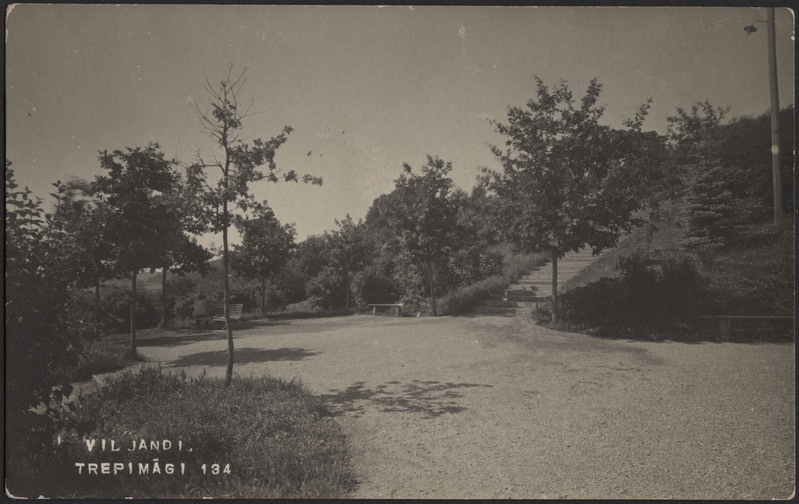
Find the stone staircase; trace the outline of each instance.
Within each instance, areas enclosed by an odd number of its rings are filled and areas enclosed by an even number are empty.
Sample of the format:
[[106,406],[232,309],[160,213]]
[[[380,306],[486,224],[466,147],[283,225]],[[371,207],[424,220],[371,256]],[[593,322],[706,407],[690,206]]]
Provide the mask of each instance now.
[[[538,302],[550,299],[552,294],[552,262],[548,262],[534,271],[520,278],[516,283],[509,285],[503,294],[494,297],[485,301],[473,311],[477,314],[506,315],[511,316],[532,311]],[[559,293],[561,293],[561,286],[598,258],[592,254],[590,247],[576,252],[570,252],[558,261],[558,279]]]

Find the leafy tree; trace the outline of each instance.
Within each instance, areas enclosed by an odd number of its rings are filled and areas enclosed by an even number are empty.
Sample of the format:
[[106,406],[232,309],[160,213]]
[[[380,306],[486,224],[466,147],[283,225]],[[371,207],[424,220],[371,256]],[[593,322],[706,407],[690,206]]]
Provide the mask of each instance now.
[[235,245],[231,255],[231,265],[234,271],[240,276],[247,276],[255,278],[259,284],[257,291],[259,295],[261,312],[265,315],[267,311],[267,281],[283,267],[289,258],[294,248],[295,227],[291,224],[281,225],[271,208],[262,204],[258,204],[253,208],[254,218],[236,216],[235,225],[241,234],[242,240],[241,245]]
[[100,286],[104,280],[116,277],[112,262],[115,252],[114,246],[109,237],[111,211],[106,202],[95,194],[90,183],[81,179],[75,179],[65,184],[55,184],[59,192],[50,194],[58,201],[53,217],[72,239],[74,253],[71,260],[77,269],[76,285],[80,288],[94,287],[93,322],[95,337],[99,337],[101,314]]
[[[294,170],[283,173],[279,170],[275,160],[277,149],[286,142],[292,128],[286,125],[281,133],[266,141],[259,138],[252,140],[252,146],[243,140],[241,130],[250,109],[241,105],[240,97],[245,80],[246,68],[237,76],[232,75],[232,64],[217,88],[206,79],[205,88],[210,98],[210,109],[204,111],[195,106],[201,125],[213,140],[217,151],[206,158],[198,152],[198,162],[188,169],[193,184],[205,189],[200,200],[211,231],[222,233],[223,286],[225,313],[227,324],[228,362],[226,370],[225,387],[229,386],[232,380],[234,357],[234,346],[231,326],[229,319],[230,289],[229,285],[230,263],[230,251],[228,233],[236,208],[245,211],[254,204],[254,198],[250,190],[250,184],[263,180],[271,182],[286,181],[298,181],[298,176]],[[303,175],[303,182],[321,185],[321,178]],[[217,169],[215,182],[208,179],[208,168]]]
[[161,286],[161,327],[166,327],[169,322],[169,310],[167,304],[167,294],[168,288],[167,275],[170,270],[179,275],[183,275],[189,272],[197,271],[203,274],[209,270],[209,262],[214,255],[196,242],[195,238],[181,232],[175,234],[163,251],[161,262],[162,279]]
[[187,177],[179,178],[175,191],[165,196],[165,203],[169,204],[174,218],[180,222],[180,226],[174,228],[169,236],[162,237],[164,245],[159,263],[162,272],[161,305],[161,326],[168,325],[169,311],[167,307],[167,275],[170,270],[179,275],[194,271],[204,274],[209,270],[209,262],[213,256],[211,252],[202,247],[192,235],[201,234],[204,230],[205,210],[197,203],[202,194],[202,188],[199,184],[197,178],[189,175],[187,169]]
[[651,158],[659,157],[646,151],[661,144],[654,133],[640,132],[650,104],[642,105],[635,118],[626,122],[627,130],[616,130],[599,123],[605,108],[597,104],[602,87],[595,79],[591,81],[584,96],[577,103],[567,84],[562,81],[551,90],[537,77],[536,98],[528,100],[526,107],[509,107],[507,123],[492,121],[496,131],[506,138],[504,148],[490,146],[502,166],[501,173],[485,169],[481,183],[499,198],[500,218],[508,239],[519,249],[525,252],[550,251],[553,263],[553,322],[557,322],[557,262],[567,251],[578,250],[587,244],[596,252],[615,245],[620,234],[636,223],[631,214],[641,206],[645,192]]
[[391,195],[392,204],[384,207],[380,210],[393,233],[387,244],[397,253],[399,261],[405,264],[407,274],[405,285],[412,288],[421,281],[425,283],[432,315],[437,316],[436,301],[438,279],[447,266],[449,256],[459,248],[458,209],[455,203],[453,181],[447,176],[453,165],[436,157],[429,156],[419,175],[415,173],[410,165],[404,164],[404,173],[395,181],[395,188]]
[[[59,413],[51,401],[51,388],[58,378],[58,370],[76,363],[81,340],[66,328],[65,315],[69,302],[69,286],[74,282],[76,271],[72,266],[71,237],[43,211],[41,199],[32,197],[29,188],[19,189],[10,162],[6,161],[5,251],[4,328],[5,358],[5,408],[6,460],[14,461],[6,470],[7,491],[17,495],[27,495],[31,491],[29,474],[32,469],[27,460],[37,460],[52,445],[53,421]],[[56,398],[60,400],[61,391],[67,392],[71,389],[68,385],[57,390]],[[33,409],[46,408],[44,413]]]
[[135,304],[138,272],[144,269],[162,266],[167,253],[174,245],[173,237],[179,234],[183,226],[170,201],[171,195],[177,190],[178,176],[174,169],[175,162],[165,159],[157,143],[150,143],[148,147],[101,152],[100,159],[101,166],[108,172],[108,176],[98,176],[94,183],[94,190],[100,194],[109,207],[108,238],[115,246],[116,254],[115,262],[117,271],[130,276],[132,296],[131,300],[130,337],[132,353],[136,351],[136,329]]
[[329,234],[329,242],[331,249],[331,263],[339,272],[344,284],[345,298],[345,308],[350,310],[350,294],[352,282],[356,273],[364,269],[371,262],[372,250],[371,245],[364,235],[364,226],[362,221],[355,223],[349,214],[341,221],[335,220],[339,229]]

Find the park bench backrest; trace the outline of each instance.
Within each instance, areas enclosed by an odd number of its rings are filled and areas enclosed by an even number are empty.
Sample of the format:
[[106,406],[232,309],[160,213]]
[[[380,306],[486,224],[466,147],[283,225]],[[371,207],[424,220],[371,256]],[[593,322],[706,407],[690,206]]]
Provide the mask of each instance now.
[[[240,319],[242,315],[243,309],[243,304],[229,304],[230,312],[230,319]],[[224,305],[214,305],[213,317],[217,318],[224,318]]]

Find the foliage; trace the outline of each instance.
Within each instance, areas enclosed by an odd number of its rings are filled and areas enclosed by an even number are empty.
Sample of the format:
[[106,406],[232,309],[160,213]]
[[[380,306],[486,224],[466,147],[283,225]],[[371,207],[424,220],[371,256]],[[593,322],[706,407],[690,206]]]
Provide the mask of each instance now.
[[698,249],[708,274],[709,285],[716,306],[714,313],[738,315],[792,315],[795,310],[795,243],[793,227],[787,223],[781,228],[774,228],[769,224],[751,227],[739,232],[730,242],[725,249]]
[[[164,375],[159,369],[146,368],[136,373],[125,373],[91,396],[81,398],[76,409],[59,422],[60,444],[53,439],[48,450],[40,455],[39,464],[29,464],[31,474],[16,474],[7,487],[14,493],[25,496],[115,498],[131,497],[194,498],[208,497],[233,498],[344,498],[354,486],[343,434],[321,403],[300,385],[273,378],[239,378],[228,390],[222,391],[217,380],[204,377],[190,378],[184,374]],[[157,458],[162,473],[142,476],[126,473],[107,478],[75,477],[75,462],[131,462],[137,470],[139,462],[154,467]],[[85,439],[114,439],[120,448],[142,440],[171,440],[172,448],[155,454],[147,450],[113,452],[87,449]],[[220,463],[219,474],[203,476],[201,467],[204,463],[209,473],[212,463]],[[167,463],[176,464],[176,474],[163,474]],[[37,454],[28,454],[22,462],[29,462]],[[181,463],[185,464],[185,474],[179,474]]]
[[14,171],[6,161],[6,209],[5,218],[6,240],[5,244],[6,274],[5,278],[6,390],[6,410],[9,423],[19,419],[20,425],[9,425],[9,432],[15,435],[24,423],[20,414],[28,408],[47,401],[53,381],[52,371],[55,363],[68,363],[75,360],[80,343],[75,334],[67,330],[63,316],[69,303],[69,286],[77,274],[70,260],[69,248],[73,245],[67,234],[44,214],[41,199],[32,199],[30,189],[19,190],[14,178]]
[[[117,273],[130,277],[133,296],[131,302],[136,298],[136,277],[142,269],[163,266],[166,257],[183,239],[182,226],[179,213],[175,211],[175,195],[178,190],[179,177],[174,169],[175,161],[166,160],[157,143],[151,143],[145,148],[128,148],[124,151],[100,152],[100,163],[107,175],[97,177],[92,186],[93,190],[109,209],[107,239],[114,244],[115,255],[114,260]],[[131,303],[130,332],[131,351],[136,352],[136,330],[135,307]]]
[[735,233],[735,228],[747,220],[746,212],[752,205],[746,202],[737,201],[731,187],[732,180],[727,174],[728,167],[722,164],[719,154],[724,144],[720,126],[726,110],[714,107],[708,102],[694,104],[689,112],[678,107],[677,115],[669,118],[669,128],[671,139],[674,144],[675,158],[682,164],[681,170],[684,174],[684,183],[687,187],[687,194],[690,230],[689,235],[693,238],[692,244],[724,243]]
[[458,224],[458,210],[453,183],[448,174],[452,169],[452,164],[429,155],[419,174],[414,173],[410,165],[404,164],[404,172],[395,182],[395,188],[391,195],[391,204],[381,208],[382,215],[393,232],[386,245],[397,254],[398,276],[408,297],[419,297],[423,291],[420,285],[425,285],[425,293],[429,301],[430,311],[433,316],[437,315],[435,301],[441,279],[446,273],[447,262],[453,251],[458,249],[463,240],[462,231]]
[[398,281],[389,274],[385,273],[379,265],[372,265],[358,272],[354,277],[353,285],[353,293],[356,305],[361,309],[365,308],[367,304],[378,303],[394,303],[401,295],[401,287]]
[[55,373],[59,378],[59,383],[67,383],[88,380],[94,375],[123,369],[136,361],[129,348],[123,344],[117,342],[101,340],[88,340],[83,342],[81,352],[76,363],[72,366],[58,367]]
[[595,328],[600,335],[621,334],[636,338],[647,337],[651,334],[668,333],[695,323],[698,316],[710,310],[711,300],[706,280],[699,273],[699,265],[696,257],[681,254],[664,256],[633,254],[619,260],[620,278],[602,278],[598,281],[566,292],[562,298],[562,321],[584,327]]
[[258,285],[256,289],[260,299],[259,307],[265,315],[267,308],[267,281],[283,267],[294,248],[294,239],[296,232],[292,224],[281,225],[270,208],[262,204],[256,204],[254,208],[254,218],[237,217],[235,223],[242,237],[242,245],[235,245],[231,255],[231,267],[241,276],[256,279]]
[[274,293],[269,296],[273,307],[285,307],[286,305],[299,302],[305,299],[306,295],[305,290],[305,284],[310,278],[302,272],[295,255],[295,257],[289,260],[287,264],[273,279]]
[[[723,138],[723,146],[717,152],[721,162],[726,168],[725,177],[729,182],[729,187],[739,200],[747,202],[752,220],[758,223],[771,221],[773,205],[773,193],[770,112],[756,117],[740,117],[731,119],[728,123],[721,125],[721,134]],[[795,111],[793,105],[779,112],[779,128],[783,205],[786,217],[792,215],[794,208],[794,148]]]
[[[492,121],[498,133],[506,137],[505,149],[492,145],[492,151],[502,164],[503,172],[484,171],[483,185],[499,198],[500,215],[507,238],[521,250],[527,252],[550,251],[553,259],[557,261],[566,251],[575,251],[587,244],[596,252],[616,245],[620,233],[630,229],[635,222],[632,215],[640,206],[647,193],[648,180],[659,177],[661,159],[665,158],[665,147],[657,134],[641,132],[641,127],[649,107],[649,102],[640,108],[635,118],[626,122],[628,130],[616,130],[599,123],[605,108],[597,104],[602,87],[594,78],[578,105],[566,83],[562,82],[551,90],[537,77],[537,97],[528,101],[525,108],[511,107],[508,112],[508,124]],[[557,278],[553,278],[553,299],[557,315]]]
[[[114,332],[124,332],[130,325],[130,307],[132,303],[132,294],[129,289],[109,288],[103,295],[101,305],[107,327]],[[160,321],[159,302],[159,295],[154,292],[137,289],[136,295],[135,312],[137,327],[142,329],[156,327]]]
[[[757,118],[740,118],[726,124],[722,123],[728,109],[717,108],[706,101],[692,105],[690,111],[677,108],[677,115],[668,118],[674,159],[682,176],[680,181],[688,203],[689,237],[687,245],[727,245],[739,229],[748,224],[768,220],[773,205],[771,164],[770,123],[768,114]],[[793,149],[784,149],[781,155],[787,166],[783,166],[783,207],[792,208],[793,166]],[[780,113],[783,145],[791,145],[794,140],[786,134],[793,131],[793,108]]]
[[345,300],[344,309],[350,309],[350,297],[353,278],[356,272],[363,270],[372,260],[375,254],[371,243],[365,235],[363,221],[355,223],[348,213],[343,220],[335,222],[339,228],[328,235],[328,245],[330,249],[330,257],[331,265],[337,269],[342,281]]
[[306,282],[305,287],[305,292],[315,307],[324,310],[332,310],[345,307],[342,302],[340,294],[346,287],[345,281],[339,270],[332,266],[326,266],[314,277]]

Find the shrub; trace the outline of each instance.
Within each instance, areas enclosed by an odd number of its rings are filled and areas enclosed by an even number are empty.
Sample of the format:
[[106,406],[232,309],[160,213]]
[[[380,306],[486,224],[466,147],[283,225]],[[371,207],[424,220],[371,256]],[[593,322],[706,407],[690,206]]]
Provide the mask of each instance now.
[[364,270],[357,273],[352,286],[356,305],[362,308],[371,303],[392,303],[400,297],[400,286],[391,276],[384,274],[377,267],[369,267]]
[[[123,288],[112,288],[103,298],[103,313],[108,317],[107,323],[112,330],[118,332],[124,332],[130,329],[130,305],[131,291]],[[160,320],[160,293],[152,292],[137,288],[136,317],[137,329],[156,327]]]
[[55,374],[57,378],[53,383],[66,383],[91,379],[93,375],[122,369],[136,361],[128,345],[116,342],[100,340],[84,341],[76,364],[65,367],[59,367]]
[[565,323],[585,327],[595,328],[600,334],[623,334],[627,336],[671,331],[680,325],[694,323],[699,314],[708,310],[709,296],[704,280],[698,271],[698,264],[695,257],[679,255],[656,257],[635,254],[619,259],[620,278],[602,278],[598,281],[566,292],[561,297],[561,318]]
[[[321,402],[298,384],[273,378],[238,378],[226,389],[220,379],[188,378],[185,374],[165,375],[158,369],[146,368],[137,373],[125,373],[95,394],[81,399],[75,411],[59,422],[58,438],[50,446],[50,455],[25,483],[36,485],[28,489],[14,482],[12,493],[25,496],[115,498],[131,497],[188,498],[214,497],[235,498],[342,498],[353,486],[344,437]],[[78,476],[75,462],[98,462],[123,463],[125,469],[115,476],[87,475]],[[127,451],[131,445],[142,440],[161,442],[161,451],[141,450]],[[120,451],[101,450],[100,439],[114,440]],[[139,464],[149,465],[149,475],[138,475]],[[97,446],[89,452],[85,439],[97,440]],[[174,464],[175,474],[164,474],[167,464]],[[219,474],[210,474],[213,462],[219,464]],[[161,474],[153,473],[157,458]],[[162,440],[171,441],[171,448],[166,450]],[[128,463],[132,464],[132,476],[128,471]],[[206,463],[206,475],[201,469]]]

